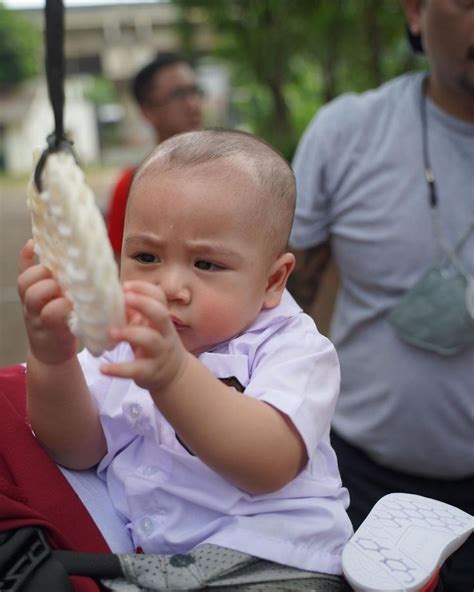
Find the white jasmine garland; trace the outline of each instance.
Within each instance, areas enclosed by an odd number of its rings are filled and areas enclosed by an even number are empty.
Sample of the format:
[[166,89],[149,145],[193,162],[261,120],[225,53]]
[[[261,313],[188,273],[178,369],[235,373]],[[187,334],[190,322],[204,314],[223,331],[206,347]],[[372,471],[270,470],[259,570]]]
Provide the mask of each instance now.
[[40,261],[53,272],[65,293],[74,306],[68,322],[71,330],[91,353],[96,356],[115,345],[107,337],[108,327],[122,325],[125,321],[125,309],[122,289],[119,280],[118,268],[109,242],[103,217],[97,205],[92,191],[85,181],[83,172],[76,163],[71,153],[57,152],[48,156],[41,175],[42,192],[38,193],[33,177],[29,182],[27,203],[31,213],[33,237],[35,241],[35,251]]

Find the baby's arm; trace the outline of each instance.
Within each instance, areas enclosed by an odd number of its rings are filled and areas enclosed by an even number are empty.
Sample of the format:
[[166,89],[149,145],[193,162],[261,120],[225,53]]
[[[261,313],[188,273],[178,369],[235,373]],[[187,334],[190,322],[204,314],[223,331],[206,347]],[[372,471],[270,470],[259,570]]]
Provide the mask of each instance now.
[[135,359],[129,362],[102,366],[102,371],[108,375],[132,378],[140,386],[148,390],[160,411],[167,419],[187,446],[209,466],[218,473],[249,493],[258,494],[277,490],[293,479],[307,461],[303,440],[289,419],[269,404],[240,394],[220,381],[192,355],[185,350],[169,317],[164,296],[159,287],[143,282],[130,282],[124,288],[129,317],[133,318],[132,309],[141,320],[113,331],[113,339],[129,341],[135,353]]
[[240,393],[222,383],[194,357],[188,354],[187,363],[181,374],[171,384],[152,395],[158,407],[190,449],[214,470],[245,491],[255,494],[267,493],[281,488],[294,478],[307,461],[306,450],[301,437],[289,419],[271,405]]
[[106,451],[105,439],[100,423],[97,409],[89,392],[76,355],[76,340],[69,330],[66,320],[72,306],[64,296],[59,285],[51,273],[44,265],[34,265],[33,241],[29,241],[20,253],[18,287],[29,344],[29,351],[27,359],[27,405],[29,421],[35,434],[56,461],[70,468],[83,469],[97,464]]

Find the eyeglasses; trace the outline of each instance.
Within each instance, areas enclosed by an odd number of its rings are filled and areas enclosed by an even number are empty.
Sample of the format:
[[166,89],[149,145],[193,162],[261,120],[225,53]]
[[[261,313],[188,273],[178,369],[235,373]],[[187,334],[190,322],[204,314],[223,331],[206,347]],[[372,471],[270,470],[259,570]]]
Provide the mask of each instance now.
[[166,96],[161,99],[157,100],[150,100],[146,102],[153,107],[161,107],[170,103],[179,101],[183,101],[189,98],[201,98],[205,95],[202,89],[196,85],[184,87],[178,87],[172,91]]

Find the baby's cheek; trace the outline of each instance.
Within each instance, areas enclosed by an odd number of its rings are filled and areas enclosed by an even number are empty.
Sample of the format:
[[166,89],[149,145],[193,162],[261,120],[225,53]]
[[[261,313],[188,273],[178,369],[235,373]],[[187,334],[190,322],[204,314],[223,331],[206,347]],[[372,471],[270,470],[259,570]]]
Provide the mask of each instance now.
[[199,316],[202,332],[210,337],[216,337],[218,342],[234,334],[234,329],[237,324],[237,318],[238,310],[235,304],[231,307],[224,301],[217,299],[208,299],[201,304]]

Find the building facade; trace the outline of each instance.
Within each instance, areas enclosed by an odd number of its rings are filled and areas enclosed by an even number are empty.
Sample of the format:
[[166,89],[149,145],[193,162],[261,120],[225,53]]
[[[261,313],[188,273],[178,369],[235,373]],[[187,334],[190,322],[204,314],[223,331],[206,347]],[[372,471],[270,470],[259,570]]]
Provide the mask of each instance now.
[[[83,164],[99,162],[118,165],[142,156],[152,146],[153,138],[140,117],[129,91],[130,79],[138,69],[160,51],[180,51],[181,45],[177,24],[182,17],[173,3],[159,0],[135,2],[125,0],[103,5],[72,6],[65,9],[65,37],[64,50],[66,66],[64,125],[74,143]],[[26,84],[12,94],[0,94],[0,167],[15,175],[30,170],[32,149],[42,145],[53,127],[53,117],[47,94],[44,74],[39,79]],[[213,36],[198,10],[191,10],[184,15],[193,32],[193,44],[199,78],[207,97],[205,110],[209,125],[226,125],[229,94],[228,74],[225,68],[209,58],[213,44]],[[113,99],[97,104],[91,97],[91,90],[97,80],[105,81],[113,90]],[[23,9],[20,13],[42,31],[44,24],[43,9]]]

